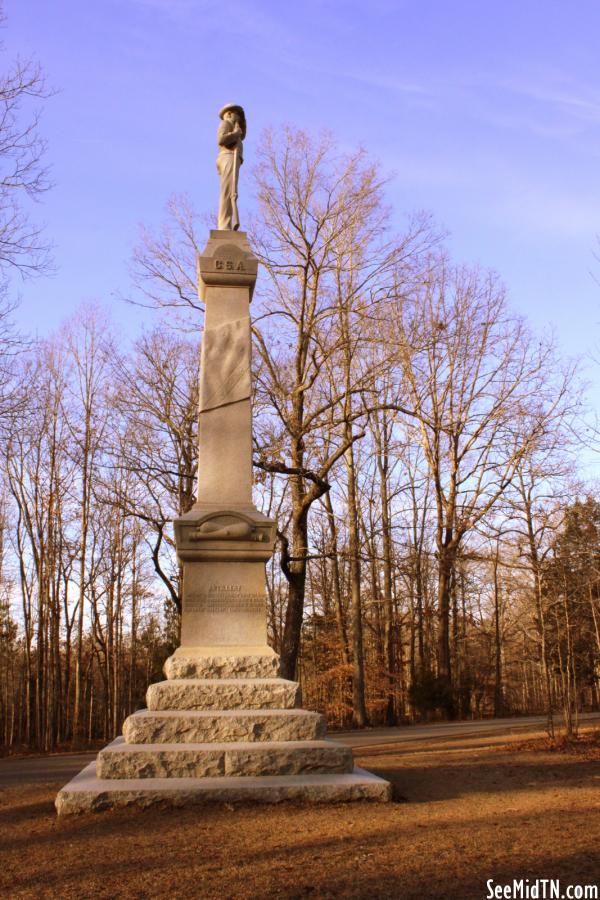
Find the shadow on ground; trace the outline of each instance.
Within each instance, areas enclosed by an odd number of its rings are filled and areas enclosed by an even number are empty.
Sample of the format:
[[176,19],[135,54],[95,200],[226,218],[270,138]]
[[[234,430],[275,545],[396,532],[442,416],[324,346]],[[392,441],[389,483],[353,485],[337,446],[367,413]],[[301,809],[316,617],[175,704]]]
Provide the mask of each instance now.
[[172,895],[182,898],[337,898],[485,898],[488,878],[505,885],[515,878],[560,878],[563,884],[593,884],[598,876],[598,847],[600,843],[600,760],[583,761],[562,753],[499,752],[482,743],[480,747],[404,753],[393,747],[356,754],[360,764],[392,780],[396,794],[409,802],[385,804],[349,804],[323,807],[281,806],[269,807],[217,805],[193,809],[124,810],[57,819],[52,802],[62,782],[8,786],[0,792],[1,893],[12,898],[160,898]]

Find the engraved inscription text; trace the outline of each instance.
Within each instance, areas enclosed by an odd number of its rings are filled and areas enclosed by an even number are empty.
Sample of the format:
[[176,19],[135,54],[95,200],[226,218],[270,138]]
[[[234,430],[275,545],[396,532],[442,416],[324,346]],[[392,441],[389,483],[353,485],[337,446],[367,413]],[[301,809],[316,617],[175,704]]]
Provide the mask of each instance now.
[[265,596],[259,593],[241,592],[241,586],[215,586],[211,585],[207,593],[192,593],[186,596],[184,600],[185,611],[195,613],[259,613],[265,610]]
[[218,270],[245,272],[245,267],[242,261],[237,262],[237,265],[232,259],[215,259],[215,268]]

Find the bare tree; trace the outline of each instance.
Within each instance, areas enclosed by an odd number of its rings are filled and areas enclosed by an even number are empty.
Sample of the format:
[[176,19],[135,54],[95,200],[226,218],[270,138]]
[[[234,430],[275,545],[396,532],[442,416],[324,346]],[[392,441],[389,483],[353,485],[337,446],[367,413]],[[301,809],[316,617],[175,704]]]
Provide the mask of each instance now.
[[[25,360],[26,386],[34,388],[26,416],[20,415],[18,425],[12,429],[5,448],[5,462],[9,489],[17,509],[16,541],[22,592],[24,618],[29,648],[27,677],[30,681],[28,716],[28,731],[34,744],[51,750],[65,734],[64,707],[61,702],[63,673],[61,661],[61,601],[62,585],[70,580],[74,558],[74,549],[67,537],[71,513],[68,498],[73,479],[73,469],[68,452],[68,434],[62,411],[67,375],[63,351],[59,344],[46,343],[31,360]],[[35,639],[35,654],[30,650]]]
[[[24,398],[23,392],[15,392],[13,382],[16,357],[23,346],[23,339],[13,330],[12,317],[17,301],[10,293],[10,279],[15,273],[25,277],[48,272],[51,267],[49,247],[42,234],[42,228],[32,220],[30,207],[50,186],[47,168],[44,161],[46,146],[39,129],[42,102],[50,95],[41,68],[35,61],[18,59],[13,62],[6,61],[3,47],[0,42],[0,57],[4,57],[0,77],[0,426],[4,414],[10,414]],[[0,1],[0,26],[5,22]]]
[[[352,451],[352,445],[364,436],[365,406],[352,400],[363,388],[361,367],[352,364],[360,338],[355,322],[357,305],[370,302],[379,282],[401,257],[404,246],[380,240],[385,219],[380,172],[361,152],[341,155],[327,134],[315,141],[305,133],[287,128],[264,136],[254,174],[261,221],[253,230],[254,247],[270,278],[260,286],[260,312],[253,324],[260,364],[257,374],[257,393],[264,407],[270,410],[266,432],[257,436],[256,466],[289,478],[291,493],[290,534],[280,533],[282,567],[290,588],[282,644],[282,672],[294,678],[300,643],[309,552],[308,523],[311,505],[330,489],[327,479],[337,461],[345,458],[350,487],[349,516],[357,523]],[[355,562],[353,580],[353,633],[357,722],[365,723],[360,614],[360,575]],[[353,555],[358,558],[355,540]]]
[[132,274],[140,295],[134,302],[154,308],[181,311],[184,318],[190,313],[186,320],[194,329],[199,329],[201,320],[198,315],[205,308],[198,298],[197,257],[202,248],[199,236],[200,226],[205,220],[196,214],[188,197],[174,194],[167,202],[165,222],[157,233],[146,227],[142,227],[139,242],[134,251],[132,263]]
[[133,476],[128,495],[123,498],[128,514],[137,517],[150,527],[145,533],[150,546],[154,567],[176,608],[180,610],[180,579],[174,557],[174,542],[170,532],[170,522],[174,516],[187,512],[195,501],[195,482],[197,466],[198,372],[198,349],[196,344],[162,329],[158,328],[137,341],[133,357],[115,359],[115,404],[121,415],[122,429],[114,435],[115,443],[113,451],[115,465],[125,467]]
[[438,676],[446,694],[446,708],[449,716],[455,713],[451,665],[450,624],[453,578],[459,549],[465,536],[486,516],[513,481],[520,461],[553,423],[554,401],[547,381],[554,354],[550,342],[532,340],[523,321],[507,312],[503,289],[494,276],[450,265],[444,257],[433,260],[428,279],[417,294],[413,314],[399,318],[398,349],[411,405],[419,420],[420,439],[433,483],[436,512],[436,548],[438,571]]
[[[48,247],[42,236],[40,227],[32,223],[24,199],[35,200],[49,187],[48,171],[44,161],[46,145],[39,131],[40,101],[47,98],[49,94],[40,66],[32,61],[18,60],[4,67],[4,73],[0,75],[0,270],[5,280],[13,269],[25,275],[47,271],[49,264]],[[3,17],[0,9],[0,24]]]
[[[109,371],[113,348],[107,324],[98,308],[89,307],[76,314],[63,330],[62,336],[73,368],[73,378],[64,401],[64,414],[72,439],[71,443],[78,484],[80,534],[78,550],[78,578],[77,625],[76,629],[77,643],[75,663],[72,731],[76,738],[80,732],[84,642],[84,625],[89,589],[88,543],[94,486],[100,477],[99,469],[105,449],[106,433],[110,413],[107,401]],[[65,691],[69,691],[70,670],[67,664]],[[66,660],[70,663],[70,647],[67,646]]]

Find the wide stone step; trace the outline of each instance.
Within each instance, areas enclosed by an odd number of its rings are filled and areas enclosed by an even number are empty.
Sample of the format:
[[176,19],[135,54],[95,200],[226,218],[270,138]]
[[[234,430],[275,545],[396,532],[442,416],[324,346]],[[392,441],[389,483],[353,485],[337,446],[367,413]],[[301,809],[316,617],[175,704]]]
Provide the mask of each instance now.
[[231,709],[285,709],[295,707],[298,694],[298,687],[297,683],[281,679],[238,679],[172,679],[152,684],[148,689],[146,696],[147,707],[152,710]]
[[211,678],[276,678],[279,673],[279,657],[273,654],[269,655],[253,655],[209,656],[187,657],[174,654],[165,661],[164,672],[168,679]]
[[294,775],[308,773],[338,773],[351,772],[353,768],[352,748],[327,740],[313,741],[212,744],[208,743],[182,744],[127,744],[121,736],[101,751],[97,758],[97,776],[102,779],[161,778],[196,778],[238,776]]
[[251,777],[171,778],[131,779],[121,780],[97,778],[95,769],[96,763],[92,762],[60,791],[56,800],[56,807],[59,815],[101,811],[113,808],[135,807],[144,808],[158,804],[178,807],[208,804],[217,802],[238,803],[278,803],[284,801],[311,804],[358,801],[385,802],[391,800],[391,784],[357,767],[349,774],[316,774]]
[[162,743],[256,742],[271,741],[302,741],[319,739],[325,735],[325,718],[319,714],[296,708],[284,710],[191,710],[187,711],[171,710],[139,710],[127,718],[123,726],[123,733],[126,741],[133,744]]

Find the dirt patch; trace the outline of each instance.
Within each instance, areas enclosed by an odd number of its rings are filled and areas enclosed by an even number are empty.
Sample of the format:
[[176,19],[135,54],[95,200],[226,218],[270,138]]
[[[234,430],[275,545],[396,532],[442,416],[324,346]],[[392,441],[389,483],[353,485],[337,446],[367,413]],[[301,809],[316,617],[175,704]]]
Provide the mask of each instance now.
[[511,749],[517,752],[529,751],[568,754],[583,758],[600,760],[600,729],[581,733],[576,737],[559,737],[551,738],[547,736],[534,738],[527,740],[514,742]]
[[1,896],[70,898],[101,897],[254,898],[479,898],[487,897],[487,879],[504,884],[515,878],[559,878],[562,884],[596,884],[600,876],[600,758],[586,758],[570,750],[522,748],[481,739],[471,741],[469,746],[373,747],[355,755],[359,764],[393,781],[396,801],[388,805],[350,804],[321,808],[286,805],[262,808],[221,806],[192,810],[119,811],[57,820],[52,803],[59,784],[10,787],[0,793]]

